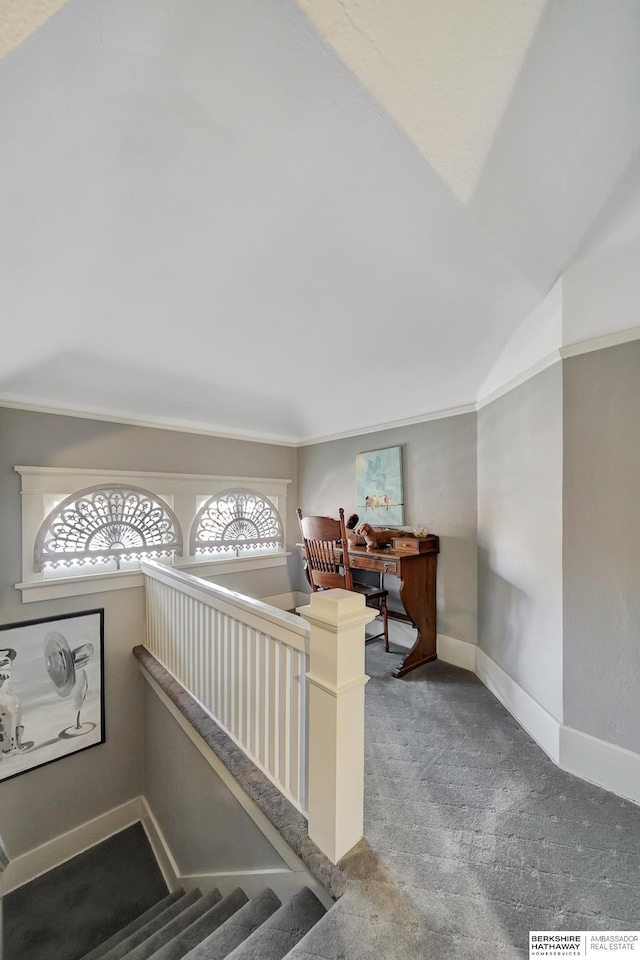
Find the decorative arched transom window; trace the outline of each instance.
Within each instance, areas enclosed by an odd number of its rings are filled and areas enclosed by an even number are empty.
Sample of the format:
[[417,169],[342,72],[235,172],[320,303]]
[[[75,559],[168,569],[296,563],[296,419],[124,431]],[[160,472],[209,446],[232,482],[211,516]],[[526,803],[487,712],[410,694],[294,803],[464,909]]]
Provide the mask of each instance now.
[[215,552],[244,552],[282,548],[284,540],[282,522],[274,504],[258,493],[249,489],[230,489],[209,498],[198,511],[191,529],[190,544],[190,553]]
[[16,585],[27,602],[137,587],[145,584],[139,561],[151,559],[206,577],[286,566],[286,510],[288,479],[37,466],[15,466],[21,478],[22,546],[22,581]]
[[148,490],[131,485],[99,485],[80,490],[57,504],[45,518],[36,537],[34,552],[34,568],[37,573],[47,566],[55,567],[115,561],[118,570],[122,560],[135,560],[144,557],[169,557],[182,555],[182,536],[179,522],[170,506]]

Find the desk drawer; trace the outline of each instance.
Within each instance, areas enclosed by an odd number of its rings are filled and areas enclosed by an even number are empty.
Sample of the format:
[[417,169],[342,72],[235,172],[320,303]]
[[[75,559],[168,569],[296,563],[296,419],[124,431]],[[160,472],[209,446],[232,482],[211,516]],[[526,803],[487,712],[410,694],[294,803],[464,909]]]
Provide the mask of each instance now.
[[390,558],[387,560],[377,558],[359,557],[351,556],[351,567],[354,569],[359,569],[392,574],[397,576],[398,568],[397,560]]

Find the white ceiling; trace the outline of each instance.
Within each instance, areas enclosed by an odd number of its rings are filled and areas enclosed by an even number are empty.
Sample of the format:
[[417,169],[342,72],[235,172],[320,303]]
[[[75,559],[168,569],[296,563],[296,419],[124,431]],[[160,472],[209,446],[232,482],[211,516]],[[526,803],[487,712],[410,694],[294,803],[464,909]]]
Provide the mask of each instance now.
[[[170,422],[295,441],[360,429],[471,403],[508,341],[560,274],[640,144],[640,5],[624,0],[569,0],[542,11],[527,3],[527,21],[503,35],[519,39],[503,73],[491,66],[496,104],[487,93],[487,132],[469,139],[475,157],[458,168],[446,158],[464,152],[463,135],[438,167],[404,116],[393,119],[314,10],[315,27],[293,0],[234,0],[234,4],[194,0],[73,0],[0,62],[0,275],[4,342],[0,357],[0,397],[6,401]],[[461,46],[469,68],[443,77],[443,102],[492,60],[466,36]],[[418,116],[422,95],[432,103],[437,91],[431,68],[429,91],[404,89]],[[409,16],[410,4],[404,0],[397,15]],[[461,32],[454,19],[440,28]],[[485,5],[493,18],[498,0]]]

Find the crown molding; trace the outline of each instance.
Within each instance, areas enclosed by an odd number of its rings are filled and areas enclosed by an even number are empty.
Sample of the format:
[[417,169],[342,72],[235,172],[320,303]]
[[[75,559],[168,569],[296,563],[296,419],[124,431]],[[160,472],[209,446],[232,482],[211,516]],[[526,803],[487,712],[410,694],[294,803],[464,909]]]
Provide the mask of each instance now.
[[476,408],[475,403],[468,403],[460,406],[422,414],[413,417],[360,428],[348,431],[298,440],[296,446],[301,447],[380,432],[421,423],[475,412]]
[[583,354],[600,350],[634,341],[640,339],[640,326],[636,326],[625,330],[589,339],[565,346],[560,349],[560,354],[563,360]]
[[197,422],[149,417],[142,418],[124,413],[120,414],[113,411],[74,407],[60,407],[27,398],[16,400],[0,396],[0,407],[54,415],[114,423],[122,425],[189,433],[226,439],[295,447],[299,444],[295,438],[278,435],[261,434],[254,431],[232,431],[213,425],[201,424]]
[[541,359],[488,394],[478,397],[475,406],[477,410],[481,409],[543,371],[557,362],[584,354],[631,342],[640,339],[640,325],[625,330],[603,335],[561,347]]
[[488,405],[543,371],[561,360],[560,350],[556,350],[546,356],[497,388],[484,396],[478,398],[475,405],[475,409],[479,410]]

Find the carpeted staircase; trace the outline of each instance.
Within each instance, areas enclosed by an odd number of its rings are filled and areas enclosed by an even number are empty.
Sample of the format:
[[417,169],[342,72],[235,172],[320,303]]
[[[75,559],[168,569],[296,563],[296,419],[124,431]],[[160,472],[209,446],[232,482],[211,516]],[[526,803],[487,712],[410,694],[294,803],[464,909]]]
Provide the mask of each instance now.
[[216,890],[203,896],[198,889],[187,893],[181,890],[169,895],[84,956],[80,960],[224,960],[282,960],[327,911],[309,888],[302,888],[283,905],[269,887],[250,900],[239,887],[225,898]]
[[223,960],[282,960],[300,942],[327,910],[306,886],[283,903],[269,887],[250,899],[239,887],[223,897],[217,889],[203,895],[199,889],[168,892],[140,822],[23,886],[5,897],[5,960]]

